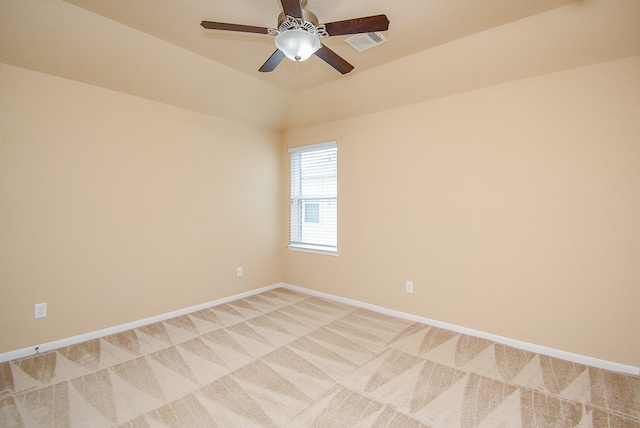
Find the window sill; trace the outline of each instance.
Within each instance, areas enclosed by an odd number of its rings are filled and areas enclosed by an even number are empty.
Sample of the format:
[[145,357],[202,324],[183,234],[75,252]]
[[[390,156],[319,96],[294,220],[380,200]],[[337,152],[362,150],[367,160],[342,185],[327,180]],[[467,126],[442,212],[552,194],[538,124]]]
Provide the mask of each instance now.
[[336,250],[328,250],[321,247],[310,246],[292,245],[288,245],[288,249],[294,251],[310,253],[322,255],[333,256],[338,256],[339,252]]

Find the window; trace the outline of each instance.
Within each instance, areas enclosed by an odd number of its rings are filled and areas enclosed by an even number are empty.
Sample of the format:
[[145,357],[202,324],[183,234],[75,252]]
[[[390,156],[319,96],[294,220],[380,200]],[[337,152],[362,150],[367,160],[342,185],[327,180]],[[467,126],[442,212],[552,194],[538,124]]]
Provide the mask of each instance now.
[[308,203],[304,205],[304,211],[305,223],[320,223],[320,203]]
[[290,237],[289,248],[337,255],[337,142],[330,142],[293,148],[289,149],[291,160],[291,194]]

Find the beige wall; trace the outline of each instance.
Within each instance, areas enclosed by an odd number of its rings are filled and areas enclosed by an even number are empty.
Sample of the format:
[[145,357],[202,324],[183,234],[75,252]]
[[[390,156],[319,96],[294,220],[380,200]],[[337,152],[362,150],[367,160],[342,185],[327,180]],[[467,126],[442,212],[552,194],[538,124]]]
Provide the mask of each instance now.
[[[356,118],[291,131],[282,136],[249,126],[6,65],[0,68],[0,353],[118,325],[282,281],[511,338],[640,367],[640,312],[640,227],[640,123],[640,56],[519,81]],[[338,139],[340,194],[339,258],[290,252],[285,249],[288,202],[287,146]],[[50,315],[44,320],[33,320],[33,303],[48,302]],[[414,295],[403,293],[405,279],[415,282]],[[244,265],[245,277],[235,278],[235,267]]]
[[[286,251],[284,257],[284,280],[288,283],[527,342],[640,367],[640,119],[640,56],[519,81],[356,118],[292,131],[285,134],[285,147],[338,139],[339,154],[339,258]],[[414,280],[415,294],[404,293],[405,280]],[[287,226],[288,198],[284,196],[282,223]],[[289,177],[285,167],[283,174],[283,193],[288,193]],[[285,148],[281,151],[284,166],[288,159]]]
[[[126,323],[280,282],[281,278],[280,219],[279,152],[280,142],[278,134],[174,107],[14,67],[0,64],[0,353]],[[34,320],[33,305],[39,302],[48,302],[48,318]],[[236,266],[244,266],[245,276],[236,279]]]

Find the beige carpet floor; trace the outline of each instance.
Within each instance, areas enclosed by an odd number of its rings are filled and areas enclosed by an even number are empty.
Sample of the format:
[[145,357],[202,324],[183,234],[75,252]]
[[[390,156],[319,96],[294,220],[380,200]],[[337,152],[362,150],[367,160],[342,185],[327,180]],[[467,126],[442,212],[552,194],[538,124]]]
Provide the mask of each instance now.
[[0,427],[13,427],[320,427],[640,427],[640,378],[594,368],[505,346],[497,343],[279,288],[271,291],[146,326],[33,356],[0,364]]

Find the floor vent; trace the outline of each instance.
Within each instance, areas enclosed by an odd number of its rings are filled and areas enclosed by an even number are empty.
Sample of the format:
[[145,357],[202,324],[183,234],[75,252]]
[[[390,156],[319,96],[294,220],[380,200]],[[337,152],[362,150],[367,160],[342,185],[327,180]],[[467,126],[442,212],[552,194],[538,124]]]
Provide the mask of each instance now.
[[381,33],[377,32],[369,32],[355,35],[345,40],[346,42],[359,52],[366,50],[381,44],[387,42],[387,40]]

